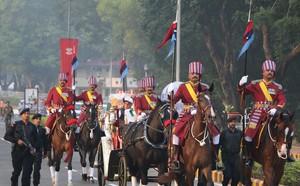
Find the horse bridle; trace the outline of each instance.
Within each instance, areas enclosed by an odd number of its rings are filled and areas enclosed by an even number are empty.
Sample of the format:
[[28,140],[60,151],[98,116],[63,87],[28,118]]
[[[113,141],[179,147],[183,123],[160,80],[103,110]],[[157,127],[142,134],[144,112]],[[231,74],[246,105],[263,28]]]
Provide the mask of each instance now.
[[[147,129],[149,128],[158,133],[164,134],[164,129],[163,130],[161,130],[154,128],[147,124],[148,122],[149,116],[146,121],[145,119],[144,130],[144,134],[142,138],[144,139],[146,143],[150,145],[151,147],[159,149],[167,148],[167,146],[165,145],[167,141],[167,137],[164,135],[164,139],[161,143],[157,144],[152,143],[149,139],[147,133]],[[160,119],[159,118],[160,124],[163,128],[164,128],[164,125],[162,120],[161,113],[165,111],[170,105],[167,103],[166,103],[160,107],[158,112]]]
[[[272,116],[268,118],[268,134],[270,139],[273,143],[273,144],[277,151],[278,151],[277,147],[278,141],[275,136],[275,139],[272,135],[270,127],[271,123],[274,118],[273,116]],[[289,131],[289,129],[287,125],[284,129],[284,135],[285,135],[283,144],[287,144],[287,138]],[[278,157],[282,159],[287,159],[287,155],[285,156],[283,156],[277,153]],[[272,127],[276,129],[279,126],[275,125],[275,127]]]
[[[205,114],[207,110],[212,108],[212,106],[209,100],[208,99],[209,104],[206,107],[202,108],[199,102],[197,103],[198,107],[199,108],[201,113],[199,114],[203,114],[204,112],[204,120],[202,121],[201,122],[205,124],[205,126],[204,130],[199,133],[200,134],[195,135],[193,132],[194,127],[195,123],[195,120],[193,123],[190,130],[192,136],[194,140],[198,142],[200,146],[204,146],[206,144],[205,141],[208,138],[209,134],[207,130],[208,123],[210,122],[210,117],[209,120],[207,114]],[[200,140],[197,138],[201,136],[202,134],[203,136],[204,137]]]

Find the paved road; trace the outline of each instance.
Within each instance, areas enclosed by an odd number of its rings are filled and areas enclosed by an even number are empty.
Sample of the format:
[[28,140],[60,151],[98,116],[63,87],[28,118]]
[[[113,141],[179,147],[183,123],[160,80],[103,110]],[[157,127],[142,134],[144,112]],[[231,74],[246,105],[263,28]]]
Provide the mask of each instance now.
[[[10,185],[10,178],[12,170],[10,151],[11,151],[11,144],[3,139],[5,129],[3,121],[0,121],[0,168],[0,186],[6,186]],[[79,159],[79,155],[77,152],[74,154],[73,161],[73,186],[83,186],[88,185],[90,186],[93,184],[87,183],[81,180],[81,169]],[[43,164],[42,162],[41,177],[41,186],[51,186],[51,182],[50,173],[49,169],[47,165],[47,159],[44,159]],[[66,164],[62,163],[62,168],[59,177],[59,185],[67,185],[67,173]],[[118,184],[117,182],[107,182],[106,185],[115,186],[119,185]],[[158,184],[152,183],[147,184],[150,186],[156,185]],[[132,184],[128,183],[129,186]],[[96,183],[93,185],[97,185]]]

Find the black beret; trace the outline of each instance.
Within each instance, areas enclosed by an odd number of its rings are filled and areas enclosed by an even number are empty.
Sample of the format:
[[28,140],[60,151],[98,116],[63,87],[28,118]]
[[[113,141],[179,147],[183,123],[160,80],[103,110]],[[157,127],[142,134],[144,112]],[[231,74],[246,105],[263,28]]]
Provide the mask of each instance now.
[[37,113],[32,116],[32,120],[37,119],[41,119],[42,115],[38,113]]
[[24,108],[20,111],[20,115],[24,114],[26,112],[30,112],[30,109],[28,108]]

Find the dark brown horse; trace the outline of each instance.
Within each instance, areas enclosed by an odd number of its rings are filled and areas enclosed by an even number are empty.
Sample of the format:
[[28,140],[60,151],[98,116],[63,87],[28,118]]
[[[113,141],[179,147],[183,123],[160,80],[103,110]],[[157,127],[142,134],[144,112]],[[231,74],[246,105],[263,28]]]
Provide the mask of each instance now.
[[[264,186],[272,186],[279,185],[279,183],[284,171],[284,166],[286,161],[287,155],[287,148],[286,144],[288,139],[293,131],[293,126],[291,122],[293,115],[286,111],[279,110],[273,117],[269,117],[263,127],[262,132],[258,132],[253,141],[254,144],[251,153],[255,161],[261,164],[263,168],[264,178]],[[245,185],[250,186],[252,185],[251,180],[251,173],[252,167],[246,166],[242,162],[242,167]]]
[[[137,178],[140,178],[142,185],[147,185],[148,181],[147,173],[149,168],[158,167],[159,171],[158,170],[159,175],[163,175],[167,170],[168,155],[167,150],[167,137],[164,124],[163,123],[170,118],[170,107],[168,103],[159,102],[155,109],[151,113],[148,118],[143,121],[136,123],[130,124],[124,133],[123,138],[123,150],[128,166],[129,171],[132,179],[132,185],[137,185]],[[118,185],[122,185],[122,181],[121,183]]]
[[[82,168],[82,179],[85,181],[89,180],[88,181],[92,183],[94,182],[94,178],[93,174],[94,170],[94,163],[101,137],[106,135],[103,132],[100,128],[96,118],[97,114],[97,110],[96,105],[89,105],[86,112],[87,116],[87,120],[82,124],[80,132],[78,141],[77,141],[79,148],[80,160]],[[87,175],[87,171],[86,166],[87,165],[86,160],[87,154],[88,156],[89,164],[90,166],[89,171],[89,175]]]
[[72,185],[72,165],[73,147],[75,140],[74,132],[71,130],[70,126],[67,125],[67,121],[73,118],[73,116],[70,111],[65,111],[64,109],[61,113],[57,112],[57,118],[54,124],[54,126],[51,133],[51,144],[52,146],[51,151],[48,155],[49,162],[48,163],[50,170],[52,181],[53,186],[56,186],[58,183],[58,172],[59,174],[61,160],[63,156],[64,152],[66,152],[66,156],[64,160],[68,165],[68,185]]
[[[184,165],[185,183],[184,185],[189,186],[195,185],[194,184],[195,173],[197,169],[204,175],[207,181],[207,185],[213,185],[211,175],[211,154],[212,154],[209,135],[207,125],[211,122],[213,114],[212,113],[212,107],[209,96],[202,93],[198,97],[197,112],[192,120],[187,124],[189,128],[188,134],[186,136],[184,143],[182,147],[182,157]],[[182,183],[179,178],[176,181]],[[180,175],[178,178],[182,176]]]

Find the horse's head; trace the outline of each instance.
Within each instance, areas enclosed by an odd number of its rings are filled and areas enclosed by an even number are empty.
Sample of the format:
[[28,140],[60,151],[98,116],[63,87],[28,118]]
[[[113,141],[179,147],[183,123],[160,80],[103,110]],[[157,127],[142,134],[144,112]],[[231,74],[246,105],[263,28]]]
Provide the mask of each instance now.
[[88,106],[86,110],[87,118],[87,122],[91,124],[92,123],[96,121],[96,118],[98,113],[97,106],[93,104],[92,104]]
[[211,99],[210,99],[209,95],[208,95],[204,93],[200,93],[198,96],[197,111],[196,118],[199,117],[200,117],[201,121],[206,122],[212,122],[216,115],[214,111],[213,107],[211,103]]
[[292,121],[294,114],[286,110],[278,110],[273,117],[270,123],[271,128],[272,126],[272,132],[268,135],[270,135],[272,141],[275,142],[278,156],[283,159],[287,159],[287,141],[290,139],[294,132],[294,127]]
[[[151,113],[148,120],[151,121],[155,121],[152,123],[157,125],[155,127],[163,130],[169,128],[170,124],[175,124],[175,120],[178,118],[178,114],[175,109],[171,110],[170,104],[168,102],[164,102],[159,100],[155,108]],[[172,114],[172,121],[171,118],[171,112]],[[169,130],[165,130],[166,133]]]

